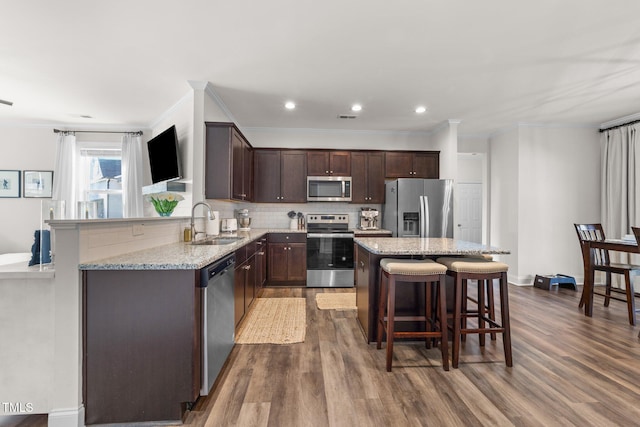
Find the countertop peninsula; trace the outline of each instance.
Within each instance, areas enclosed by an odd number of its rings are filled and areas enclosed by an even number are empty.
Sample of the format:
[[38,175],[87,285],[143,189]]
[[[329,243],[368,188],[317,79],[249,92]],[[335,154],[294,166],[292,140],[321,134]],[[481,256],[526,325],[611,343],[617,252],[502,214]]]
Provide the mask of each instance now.
[[394,238],[356,237],[355,242],[372,253],[378,255],[423,255],[427,256],[436,255],[468,255],[491,254],[509,254],[511,251],[477,243],[447,238],[426,238],[410,237]]
[[249,231],[240,231],[236,233],[222,233],[218,236],[208,236],[212,237],[241,237],[236,242],[223,245],[197,245],[187,242],[178,242],[84,263],[79,264],[79,270],[197,270],[206,266],[241,248],[248,243],[260,238],[269,233],[306,233],[306,230],[275,229],[253,229]]

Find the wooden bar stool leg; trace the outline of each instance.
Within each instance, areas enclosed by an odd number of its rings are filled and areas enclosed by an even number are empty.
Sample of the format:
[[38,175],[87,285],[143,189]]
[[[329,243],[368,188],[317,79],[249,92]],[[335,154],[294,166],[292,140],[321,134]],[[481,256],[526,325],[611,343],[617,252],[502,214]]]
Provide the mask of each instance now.
[[[478,279],[477,282],[477,295],[478,317],[478,328],[481,329],[485,328],[485,322],[484,318],[487,311],[485,303],[485,291],[484,287],[486,281]],[[480,346],[485,346],[485,333],[481,332],[479,335],[479,342]]]
[[[466,319],[467,311],[467,300],[468,296],[467,289],[468,282],[467,279],[462,279],[462,287],[461,292],[462,296],[461,315],[461,329],[467,329],[467,317]],[[466,341],[466,335],[462,333],[461,338],[462,342]]]
[[459,357],[461,336],[461,321],[463,289],[462,280],[458,274],[454,275],[455,282],[454,293],[455,305],[454,309],[453,326],[452,349],[452,364],[453,368],[458,368]]
[[377,344],[376,348],[381,350],[381,343],[385,325],[384,320],[387,298],[386,282],[387,276],[385,272],[380,268],[380,276],[379,280],[380,286],[379,298],[378,309],[378,315]]
[[[432,304],[433,306],[432,294],[432,290],[434,288],[431,282],[426,282],[424,287],[425,297],[425,331],[434,331],[433,315],[433,311]],[[434,341],[434,337],[425,337],[425,345],[427,349],[430,349],[433,341]]]
[[448,340],[447,315],[446,298],[445,291],[446,283],[445,276],[441,274],[436,291],[436,296],[438,300],[440,322],[440,326],[441,337],[440,341],[442,358],[443,367],[447,372],[449,369]]
[[[493,284],[493,279],[487,279],[487,302],[489,313],[489,318],[494,321],[496,320],[495,313],[495,304]],[[493,332],[489,335],[491,335],[491,340],[495,341],[497,333]]]
[[507,273],[503,272],[500,277],[500,299],[501,311],[502,327],[504,328],[503,337],[503,342],[506,364],[509,368],[513,366],[510,327],[509,307],[508,298],[508,290]]
[[388,279],[388,285],[387,320],[387,338],[386,361],[386,368],[387,372],[391,372],[392,366],[394,334],[395,302],[395,297],[396,281],[394,275],[390,275]]

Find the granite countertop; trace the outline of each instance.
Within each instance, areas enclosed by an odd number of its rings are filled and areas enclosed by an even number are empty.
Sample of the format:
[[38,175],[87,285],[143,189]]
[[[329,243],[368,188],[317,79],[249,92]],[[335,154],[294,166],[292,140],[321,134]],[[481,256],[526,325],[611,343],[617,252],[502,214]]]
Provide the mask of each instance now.
[[378,238],[356,237],[355,242],[372,253],[380,255],[466,255],[489,254],[509,254],[510,251],[477,243],[447,238]]
[[373,235],[386,234],[390,235],[393,233],[389,230],[383,229],[377,229],[373,230],[369,229],[370,230],[364,230],[357,228],[353,229],[355,235],[362,235],[375,234]]
[[275,229],[253,229],[249,231],[241,231],[231,234],[222,233],[217,237],[236,236],[242,238],[235,242],[224,245],[194,245],[190,243],[179,242],[98,260],[86,262],[79,265],[79,270],[181,270],[185,269],[190,270],[200,269],[222,258],[249,243],[262,237],[268,233],[306,233],[306,230]]

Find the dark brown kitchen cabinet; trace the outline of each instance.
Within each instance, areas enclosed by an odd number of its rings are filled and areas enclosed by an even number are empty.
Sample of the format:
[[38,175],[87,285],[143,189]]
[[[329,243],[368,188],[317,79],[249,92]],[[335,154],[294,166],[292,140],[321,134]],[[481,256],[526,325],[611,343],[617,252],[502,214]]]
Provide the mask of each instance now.
[[268,284],[282,286],[303,286],[306,281],[306,234],[302,233],[270,233],[268,236]]
[[385,176],[387,179],[400,178],[430,178],[435,179],[439,178],[439,152],[422,151],[389,151],[385,153]]
[[256,242],[257,248],[255,255],[256,259],[256,284],[257,292],[264,287],[267,281],[267,238],[265,237],[260,239]]
[[283,203],[306,203],[307,156],[305,151],[295,150],[257,149],[254,153],[254,170],[255,194],[254,201],[258,202]]
[[336,151],[314,150],[309,150],[307,153],[307,172],[308,176],[351,176],[351,153],[348,151]]
[[182,419],[186,402],[195,402],[199,394],[201,382],[201,295],[200,270],[83,270],[82,350],[83,354],[83,398],[86,424],[113,424],[143,422],[152,423]]
[[233,123],[219,122],[206,122],[205,173],[205,195],[207,199],[225,199],[249,201],[253,201],[253,149],[246,139]]
[[385,193],[384,181],[385,177],[384,162],[384,152],[357,152],[355,151],[351,153],[352,199],[352,203],[373,203],[380,204],[384,203]]
[[234,303],[235,325],[237,328],[243,318],[248,311],[250,306],[258,295],[257,282],[258,269],[257,266],[257,242],[254,241],[237,250],[235,254],[236,256],[236,266],[234,272]]

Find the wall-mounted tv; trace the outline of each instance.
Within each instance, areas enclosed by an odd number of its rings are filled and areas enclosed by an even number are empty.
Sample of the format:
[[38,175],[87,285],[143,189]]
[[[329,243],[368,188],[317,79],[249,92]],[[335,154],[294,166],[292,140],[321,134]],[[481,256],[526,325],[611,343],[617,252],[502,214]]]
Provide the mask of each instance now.
[[152,181],[154,184],[160,182],[181,179],[182,175],[178,139],[175,124],[147,142]]

